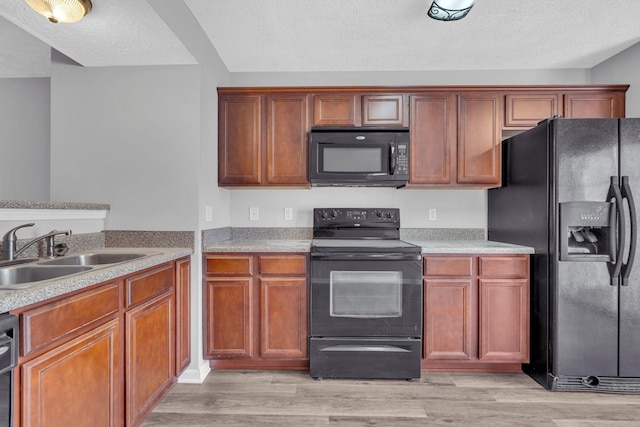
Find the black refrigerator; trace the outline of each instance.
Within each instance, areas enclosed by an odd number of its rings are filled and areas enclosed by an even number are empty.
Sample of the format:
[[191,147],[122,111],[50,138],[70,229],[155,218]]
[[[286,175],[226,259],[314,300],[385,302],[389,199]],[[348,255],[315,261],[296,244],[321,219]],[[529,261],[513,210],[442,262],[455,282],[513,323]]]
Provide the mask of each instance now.
[[524,371],[548,390],[585,390],[630,393],[640,393],[640,265],[636,258],[637,222],[633,194],[640,195],[640,119],[570,119],[554,118],[543,121],[534,128],[503,141],[503,187],[488,191],[488,239],[530,246],[536,250],[531,259],[531,346],[530,363],[523,366]]

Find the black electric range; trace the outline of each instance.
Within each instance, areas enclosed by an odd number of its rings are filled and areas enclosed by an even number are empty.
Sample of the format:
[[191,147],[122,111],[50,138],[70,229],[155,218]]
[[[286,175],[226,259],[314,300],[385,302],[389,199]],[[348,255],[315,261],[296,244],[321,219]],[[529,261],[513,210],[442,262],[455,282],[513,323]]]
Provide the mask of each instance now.
[[420,377],[422,321],[421,247],[400,240],[400,209],[386,208],[326,208],[314,210],[314,232],[311,251],[310,310],[310,375],[315,378],[395,378],[414,379]]

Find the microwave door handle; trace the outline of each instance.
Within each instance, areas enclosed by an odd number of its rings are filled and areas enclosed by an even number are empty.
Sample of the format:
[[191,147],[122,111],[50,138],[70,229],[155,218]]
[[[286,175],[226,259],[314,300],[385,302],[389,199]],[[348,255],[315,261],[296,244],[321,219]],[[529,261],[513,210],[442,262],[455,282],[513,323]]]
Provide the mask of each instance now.
[[395,175],[396,169],[396,160],[395,149],[395,145],[391,144],[390,146],[389,155],[389,174],[391,175]]

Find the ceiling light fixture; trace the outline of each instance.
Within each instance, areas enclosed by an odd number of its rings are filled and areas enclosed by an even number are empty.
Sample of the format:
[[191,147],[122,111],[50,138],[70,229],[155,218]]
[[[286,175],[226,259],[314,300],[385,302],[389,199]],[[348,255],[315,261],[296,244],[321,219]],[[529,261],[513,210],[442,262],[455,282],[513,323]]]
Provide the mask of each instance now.
[[474,0],[434,0],[428,11],[429,16],[434,19],[444,21],[452,21],[462,19],[469,13],[474,4]]
[[92,4],[90,0],[25,0],[29,6],[40,14],[44,16],[50,21],[54,23],[62,22],[63,23],[71,23],[79,21],[83,17],[90,12],[92,8]]

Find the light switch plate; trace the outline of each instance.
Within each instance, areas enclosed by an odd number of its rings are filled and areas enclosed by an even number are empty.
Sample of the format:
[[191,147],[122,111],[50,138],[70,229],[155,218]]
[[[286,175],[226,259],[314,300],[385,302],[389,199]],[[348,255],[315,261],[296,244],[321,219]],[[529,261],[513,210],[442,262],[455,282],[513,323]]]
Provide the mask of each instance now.
[[212,206],[207,205],[206,207],[205,205],[205,221],[207,222],[211,222],[213,219],[213,211]]
[[293,220],[293,212],[292,208],[288,207],[290,208],[284,208],[284,220],[290,221],[288,220]]
[[428,217],[429,221],[436,221],[437,219],[437,210],[434,208],[430,208],[428,211]]

